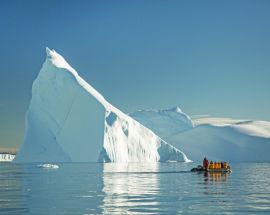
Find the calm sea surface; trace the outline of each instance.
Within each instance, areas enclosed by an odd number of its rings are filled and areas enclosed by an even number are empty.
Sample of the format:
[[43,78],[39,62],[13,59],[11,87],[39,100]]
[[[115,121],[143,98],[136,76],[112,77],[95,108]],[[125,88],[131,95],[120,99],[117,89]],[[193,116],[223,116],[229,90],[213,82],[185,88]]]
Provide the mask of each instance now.
[[103,164],[99,163],[59,164],[59,169],[41,168],[39,164],[25,165],[17,165],[10,163],[0,163],[0,214],[270,214],[270,164],[245,163],[231,164],[233,171],[230,175],[213,174],[209,175],[188,172],[191,168],[198,164],[194,163],[184,164],[180,163],[134,164]]

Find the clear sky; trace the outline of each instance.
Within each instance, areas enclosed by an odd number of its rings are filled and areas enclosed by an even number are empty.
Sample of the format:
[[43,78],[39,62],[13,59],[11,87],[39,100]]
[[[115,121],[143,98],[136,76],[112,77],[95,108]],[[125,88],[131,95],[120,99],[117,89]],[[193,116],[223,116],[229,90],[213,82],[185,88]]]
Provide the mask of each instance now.
[[41,0],[25,1],[1,0],[0,6],[0,147],[14,147],[22,143],[24,130],[24,118],[31,96],[31,85],[38,73],[45,58],[45,46],[58,51],[77,70],[80,75],[100,92],[114,105],[127,113],[140,109],[157,109],[178,106],[189,115],[209,114],[213,116],[230,117],[240,119],[249,119],[270,120],[270,1],[255,0],[193,1],[138,0],[134,1],[73,1]]

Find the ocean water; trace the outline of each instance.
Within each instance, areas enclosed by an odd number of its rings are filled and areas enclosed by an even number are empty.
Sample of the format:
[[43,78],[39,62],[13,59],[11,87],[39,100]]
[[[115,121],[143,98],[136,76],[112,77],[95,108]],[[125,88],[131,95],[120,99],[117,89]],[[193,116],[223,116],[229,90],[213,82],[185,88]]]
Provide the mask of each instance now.
[[245,163],[231,164],[233,170],[232,174],[213,174],[193,173],[189,171],[197,163],[177,163],[113,164],[92,163],[62,164],[57,164],[59,168],[54,168],[57,166],[35,164],[27,165],[18,165],[10,163],[0,163],[0,214],[141,214],[238,214],[270,214],[270,163]]

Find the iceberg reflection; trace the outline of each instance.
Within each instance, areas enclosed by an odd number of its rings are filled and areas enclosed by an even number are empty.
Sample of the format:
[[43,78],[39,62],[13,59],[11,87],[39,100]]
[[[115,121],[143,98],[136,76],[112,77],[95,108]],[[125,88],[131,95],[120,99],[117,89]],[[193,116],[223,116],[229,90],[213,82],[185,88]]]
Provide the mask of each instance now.
[[104,214],[150,214],[157,213],[159,209],[158,196],[160,196],[159,183],[159,179],[157,174],[156,174],[159,170],[159,163],[148,163],[144,164],[140,163],[119,164],[113,163],[105,163],[103,173],[103,180],[104,186],[103,188],[104,196],[102,208]]

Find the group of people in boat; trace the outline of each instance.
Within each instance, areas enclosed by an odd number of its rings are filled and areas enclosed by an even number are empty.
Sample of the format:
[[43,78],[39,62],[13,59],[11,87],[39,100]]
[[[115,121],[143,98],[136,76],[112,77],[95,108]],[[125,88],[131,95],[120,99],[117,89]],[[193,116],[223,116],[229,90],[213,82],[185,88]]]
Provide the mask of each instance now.
[[210,161],[210,164],[207,158],[205,157],[203,161],[203,167],[206,169],[229,169],[230,167],[227,162],[216,162]]

